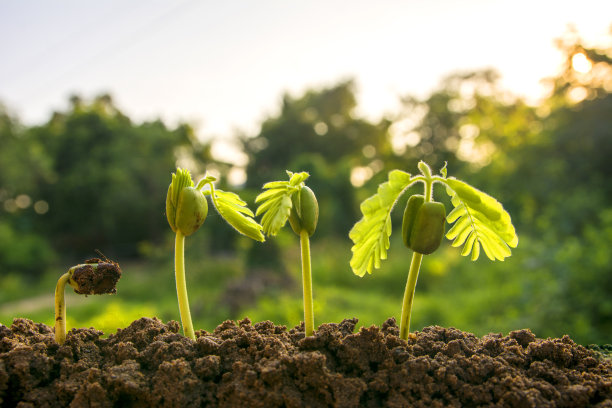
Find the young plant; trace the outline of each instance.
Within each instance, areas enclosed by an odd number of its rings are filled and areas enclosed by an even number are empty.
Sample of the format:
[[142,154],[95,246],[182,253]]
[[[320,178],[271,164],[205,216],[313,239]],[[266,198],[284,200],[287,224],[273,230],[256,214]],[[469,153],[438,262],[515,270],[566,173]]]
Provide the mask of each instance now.
[[[440,175],[432,175],[430,167],[422,161],[417,165],[421,174],[413,176],[400,170],[394,170],[389,173],[389,180],[378,187],[377,193],[364,201],[360,207],[363,216],[350,231],[349,236],[354,244],[352,248],[353,253],[350,265],[354,273],[361,277],[380,267],[381,260],[386,259],[390,236],[392,231],[390,213],[400,196],[412,185],[419,182],[423,183],[425,195],[414,195],[409,198],[403,217],[402,232],[404,244],[414,251],[404,294],[400,326],[400,337],[404,339],[408,338],[412,305],[417,279],[423,255],[431,254],[439,247],[444,235],[444,221],[454,224],[446,234],[453,247],[463,246],[461,253],[464,257],[470,254],[473,261],[479,258],[481,247],[489,259],[502,261],[511,254],[510,248],[516,248],[518,241],[510,216],[496,199],[458,179],[447,176],[446,164],[440,171]],[[433,202],[433,184],[440,184],[444,186],[454,208],[446,217],[443,203]]]
[[[216,179],[211,176],[205,176],[195,187],[190,174],[188,170],[178,168],[176,172],[172,174],[172,181],[168,190],[166,202],[166,214],[170,226],[176,234],[175,241],[175,274],[178,300],[181,319],[185,336],[195,340],[195,334],[192,323],[188,300],[185,276],[184,251],[184,243],[185,237],[193,234],[204,222],[208,213],[208,206],[206,196],[210,196],[211,200],[221,217],[240,233],[254,240],[263,242],[265,239],[261,231],[262,227],[253,219],[254,215],[237,194],[216,189],[213,183]],[[202,190],[206,185],[210,186],[208,190]]]
[[116,294],[116,285],[121,276],[121,269],[117,263],[107,259],[103,261],[97,258],[87,260],[84,264],[77,265],[71,268],[59,278],[55,291],[55,339],[58,344],[64,344],[66,337],[66,309],[64,293],[66,284],[74,288],[75,293],[84,295],[99,294]]
[[294,232],[300,237],[302,269],[304,312],[305,336],[312,336],[314,332],[314,316],[313,309],[310,246],[309,238],[314,232],[317,226],[319,210],[317,200],[312,190],[303,183],[309,176],[307,172],[295,173],[288,171],[289,181],[275,181],[267,183],[263,187],[266,191],[259,194],[255,201],[259,206],[256,211],[257,216],[263,214],[261,221],[266,235],[275,236],[288,220]]

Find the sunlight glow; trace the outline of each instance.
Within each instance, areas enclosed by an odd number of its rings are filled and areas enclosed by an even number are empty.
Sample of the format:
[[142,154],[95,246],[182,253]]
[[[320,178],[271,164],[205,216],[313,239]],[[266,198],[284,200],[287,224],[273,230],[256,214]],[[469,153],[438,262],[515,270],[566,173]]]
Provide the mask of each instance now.
[[326,123],[322,122],[317,122],[314,126],[314,130],[316,134],[320,136],[324,136],[328,131],[328,127]]
[[246,182],[247,178],[246,169],[242,167],[232,167],[232,168],[229,172],[227,177],[228,179],[228,183],[233,186],[238,186],[242,185]]
[[350,178],[351,184],[355,187],[360,187],[364,185],[366,181],[367,181],[374,175],[374,171],[369,167],[354,167],[351,172]]
[[573,55],[572,60],[572,67],[576,72],[584,74],[588,73],[592,67],[592,63],[587,57],[584,53],[580,52]]
[[34,209],[37,214],[42,215],[47,213],[49,209],[49,205],[46,201],[42,200],[38,200],[34,205]]
[[584,100],[588,97],[588,91],[585,87],[579,86],[578,87],[574,87],[569,90],[567,94],[567,95],[569,99],[572,103],[578,103],[583,101]]

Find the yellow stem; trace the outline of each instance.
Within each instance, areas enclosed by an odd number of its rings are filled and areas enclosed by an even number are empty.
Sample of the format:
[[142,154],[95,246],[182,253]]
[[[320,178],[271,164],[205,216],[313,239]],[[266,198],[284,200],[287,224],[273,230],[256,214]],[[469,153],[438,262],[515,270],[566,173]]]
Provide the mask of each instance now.
[[191,318],[188,299],[185,276],[184,251],[184,244],[185,236],[179,231],[176,232],[175,249],[175,273],[177,293],[180,315],[185,336],[195,340],[195,335]]
[[302,266],[303,293],[304,309],[305,336],[312,336],[314,332],[314,320],[313,303],[312,288],[311,265],[310,253],[309,234],[305,229],[302,229],[300,233],[301,254]]
[[400,338],[407,340],[410,328],[410,320],[413,301],[419,271],[423,256],[424,255],[413,251],[413,255],[407,281],[404,294],[402,311],[400,323]]
[[66,317],[65,294],[65,286],[72,276],[72,268],[60,277],[56,286],[55,293],[55,338],[57,343],[61,345],[65,342],[66,336]]

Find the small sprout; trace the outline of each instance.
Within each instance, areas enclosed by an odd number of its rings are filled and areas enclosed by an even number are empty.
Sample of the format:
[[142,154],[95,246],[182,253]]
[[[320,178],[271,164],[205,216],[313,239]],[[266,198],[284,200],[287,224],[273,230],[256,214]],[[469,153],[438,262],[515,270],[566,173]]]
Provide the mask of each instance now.
[[[258,241],[264,241],[265,239],[261,231],[262,227],[253,219],[254,215],[251,210],[246,207],[246,203],[235,193],[215,189],[213,183],[216,179],[210,176],[205,177],[195,187],[188,170],[178,168],[172,175],[172,181],[168,189],[166,201],[166,215],[171,229],[176,233],[175,242],[175,274],[178,300],[181,319],[185,336],[195,340],[195,335],[189,307],[185,276],[184,253],[184,239],[197,231],[204,222],[208,213],[208,207],[206,196],[210,196],[213,204],[221,216],[235,229],[240,233]],[[210,190],[202,190],[205,185],[209,185]]]
[[[390,213],[401,195],[413,184],[421,181],[424,185],[424,195],[412,195],[407,202],[402,225],[402,236],[405,245],[414,251],[405,290],[400,325],[400,338],[408,339],[412,304],[418,275],[423,256],[433,253],[439,246],[444,235],[444,221],[454,224],[445,235],[448,239],[453,240],[452,247],[464,246],[461,252],[463,256],[471,255],[471,259],[475,261],[479,256],[481,247],[489,259],[502,261],[511,254],[511,248],[518,246],[518,238],[512,224],[510,216],[496,199],[462,181],[452,177],[447,177],[446,164],[440,171],[440,175],[433,176],[429,166],[421,161],[418,165],[421,174],[413,176],[400,170],[394,170],[389,173],[389,180],[378,187],[377,193],[364,201],[360,207],[363,218],[352,227],[349,236],[354,244],[352,248],[353,255],[350,264],[354,273],[360,277],[380,267],[381,260],[386,259],[390,243],[389,239],[392,230]],[[435,183],[444,185],[454,208],[447,216],[443,203],[433,201],[433,187]]]
[[314,192],[303,183],[309,176],[307,172],[295,173],[288,171],[289,181],[275,181],[267,183],[263,187],[266,191],[259,194],[255,201],[259,205],[255,215],[262,215],[262,224],[266,235],[275,236],[288,220],[293,230],[300,238],[302,269],[305,335],[312,336],[314,332],[314,315],[313,308],[310,245],[309,237],[316,231],[319,212],[318,203]]
[[61,345],[65,342],[66,336],[66,311],[64,291],[67,283],[74,289],[75,293],[85,295],[112,294],[116,294],[116,285],[121,276],[121,269],[117,263],[107,259],[103,260],[96,258],[86,261],[69,269],[66,273],[62,275],[58,281],[55,292],[55,338],[57,343]]

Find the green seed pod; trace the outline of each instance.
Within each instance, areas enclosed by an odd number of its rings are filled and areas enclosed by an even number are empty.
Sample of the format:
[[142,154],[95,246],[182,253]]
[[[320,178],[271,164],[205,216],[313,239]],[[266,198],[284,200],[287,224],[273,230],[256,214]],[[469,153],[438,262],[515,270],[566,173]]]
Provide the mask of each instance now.
[[292,208],[289,217],[290,224],[294,232],[299,235],[302,230],[306,230],[310,237],[314,233],[318,222],[319,209],[317,200],[313,191],[308,186],[303,186],[300,191],[292,196]]
[[402,233],[403,241],[406,247],[411,248],[410,241],[410,237],[411,233],[418,210],[423,205],[424,201],[424,195],[412,195],[408,200],[404,213],[402,225]]
[[198,187],[194,188],[194,184],[188,170],[178,168],[176,172],[172,174],[172,181],[168,189],[166,201],[166,214],[169,224],[174,232],[180,231],[184,236],[188,236],[192,234],[202,225],[206,218],[208,211],[208,205],[205,197]]
[[193,187],[186,187],[181,190],[176,211],[175,224],[176,228],[185,236],[189,236],[199,229],[199,228],[204,222],[207,216],[208,210],[207,200],[200,190]]
[[414,251],[426,255],[433,253],[440,245],[444,236],[446,214],[444,204],[437,202],[426,202],[421,205],[417,212],[411,232],[410,239],[410,248]]

